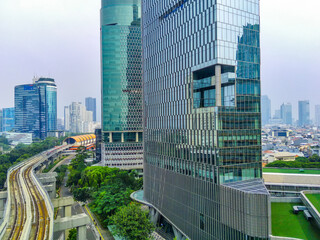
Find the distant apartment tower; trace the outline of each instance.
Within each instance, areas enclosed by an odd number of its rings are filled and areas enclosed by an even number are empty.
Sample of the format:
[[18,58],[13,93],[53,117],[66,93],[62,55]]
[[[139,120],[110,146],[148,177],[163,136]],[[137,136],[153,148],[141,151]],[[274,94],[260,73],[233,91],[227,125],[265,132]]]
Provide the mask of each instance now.
[[262,125],[264,125],[269,124],[271,119],[271,101],[267,95],[263,95],[262,97],[261,95],[261,109]]
[[60,131],[64,131],[64,123],[63,119],[59,118],[57,120],[57,130]]
[[0,111],[2,111],[2,115],[1,126],[0,131],[4,132],[8,132],[13,130],[15,125],[15,109],[13,108],[5,108]]
[[96,98],[93,98],[89,97],[85,99],[85,104],[87,112],[88,111],[92,111],[93,113],[93,121],[96,122]]
[[15,87],[15,129],[17,132],[28,133],[32,133],[34,138],[46,139],[48,131],[55,131],[57,128],[57,88],[54,79],[48,78],[34,78],[33,84],[29,84],[21,85]]
[[292,125],[292,107],[291,103],[284,103],[281,105],[280,112],[281,118],[284,124],[291,125]]
[[315,108],[315,122],[316,126],[320,126],[320,105],[316,105]]
[[66,131],[70,131],[70,110],[69,106],[65,106],[64,109],[64,130]]
[[101,13],[101,56],[102,78],[102,134],[103,142],[101,151],[102,157],[102,164],[123,169],[141,169],[143,166],[143,145],[142,140],[143,136],[142,115],[142,86],[141,27],[140,22],[141,8],[141,4],[140,0],[102,0]]
[[270,233],[269,196],[262,179],[260,91],[260,31],[259,0],[216,1],[208,0],[189,1],[185,0],[178,1],[144,0],[142,4],[144,107],[144,198],[152,208],[153,220],[160,221],[165,218],[173,225],[173,230],[178,239],[206,240],[269,239]]
[[[85,106],[80,103],[76,102],[73,102],[69,107],[65,107],[65,120],[69,118],[69,124],[68,128],[71,133],[93,133],[94,131],[95,126],[93,122],[93,115],[92,111],[87,111]],[[67,114],[69,111],[69,117]],[[68,124],[67,121],[66,124]]]
[[298,104],[298,115],[299,113],[298,125],[302,127],[302,126],[306,126],[306,125],[310,124],[310,105],[309,101],[299,101]]

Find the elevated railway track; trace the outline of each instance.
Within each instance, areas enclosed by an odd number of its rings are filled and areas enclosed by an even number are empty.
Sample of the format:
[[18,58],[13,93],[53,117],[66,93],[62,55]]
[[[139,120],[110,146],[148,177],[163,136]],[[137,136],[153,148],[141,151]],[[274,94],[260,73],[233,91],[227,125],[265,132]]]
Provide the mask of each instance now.
[[21,239],[44,240],[52,240],[53,232],[53,208],[49,196],[35,176],[34,169],[40,164],[56,154],[70,147],[70,145],[63,145],[37,155],[11,168],[8,172],[7,184],[8,192],[8,196],[3,219],[0,226],[0,239],[11,240]]

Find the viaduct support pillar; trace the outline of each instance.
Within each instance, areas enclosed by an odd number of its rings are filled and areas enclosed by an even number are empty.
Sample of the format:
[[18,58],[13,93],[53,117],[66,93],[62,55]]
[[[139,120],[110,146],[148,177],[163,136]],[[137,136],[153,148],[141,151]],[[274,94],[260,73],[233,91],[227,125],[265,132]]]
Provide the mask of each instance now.
[[[72,216],[71,207],[72,206],[65,206],[64,209],[64,217],[70,217]],[[66,229],[65,232],[65,238],[66,240],[69,234],[70,229]]]
[[86,240],[86,226],[79,226],[81,227],[77,227],[77,240]]

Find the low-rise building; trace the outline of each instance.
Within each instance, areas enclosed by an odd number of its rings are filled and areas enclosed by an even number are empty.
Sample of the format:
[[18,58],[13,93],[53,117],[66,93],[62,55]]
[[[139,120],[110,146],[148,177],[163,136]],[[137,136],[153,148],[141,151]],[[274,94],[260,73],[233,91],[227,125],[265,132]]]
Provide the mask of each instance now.
[[32,133],[25,133],[7,132],[2,132],[0,135],[2,135],[6,137],[10,143],[11,145],[15,146],[21,143],[24,144],[29,145],[33,142]]

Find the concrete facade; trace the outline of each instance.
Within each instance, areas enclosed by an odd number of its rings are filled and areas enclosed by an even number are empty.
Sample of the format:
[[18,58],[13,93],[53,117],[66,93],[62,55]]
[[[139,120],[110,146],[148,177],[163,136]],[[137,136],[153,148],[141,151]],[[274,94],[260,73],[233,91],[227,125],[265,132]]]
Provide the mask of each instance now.
[[55,172],[51,173],[47,173],[37,174],[37,177],[38,179],[41,183],[48,193],[51,199],[54,199],[56,196],[56,179],[57,173]]
[[[64,213],[64,217],[66,218],[70,218],[72,215],[72,210],[71,208],[74,203],[74,201],[73,197],[66,197],[64,198],[54,199],[53,198],[52,203],[55,208],[62,208]],[[69,234],[69,230],[71,229],[66,229],[65,232],[65,236],[68,236]]]
[[74,216],[57,219],[54,224],[54,230],[55,232],[60,231],[65,231],[73,228],[77,228],[78,232],[78,240],[86,240],[86,225],[90,223],[90,221],[89,217],[85,214],[80,214]]
[[319,175],[313,174],[291,174],[273,173],[263,173],[263,179],[264,179],[266,183],[284,183],[301,184],[316,185],[320,185],[320,179]]

